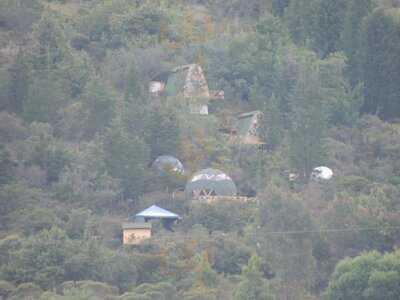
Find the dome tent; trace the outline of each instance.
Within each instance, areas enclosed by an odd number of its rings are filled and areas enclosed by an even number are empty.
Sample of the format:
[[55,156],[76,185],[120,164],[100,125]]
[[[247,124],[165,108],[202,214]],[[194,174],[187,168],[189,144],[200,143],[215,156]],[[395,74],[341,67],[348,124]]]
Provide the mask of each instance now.
[[167,155],[163,155],[158,157],[157,158],[153,163],[153,167],[163,172],[172,173],[183,175],[184,173],[184,168],[182,163],[176,158],[172,156]]
[[314,168],[311,174],[311,179],[315,181],[325,181],[330,180],[333,176],[333,171],[329,168],[324,166],[320,166],[315,168]]
[[195,198],[205,196],[236,196],[237,192],[237,189],[235,184],[231,178],[220,170],[210,168],[201,170],[195,173],[186,185],[185,191],[187,196],[191,198]]

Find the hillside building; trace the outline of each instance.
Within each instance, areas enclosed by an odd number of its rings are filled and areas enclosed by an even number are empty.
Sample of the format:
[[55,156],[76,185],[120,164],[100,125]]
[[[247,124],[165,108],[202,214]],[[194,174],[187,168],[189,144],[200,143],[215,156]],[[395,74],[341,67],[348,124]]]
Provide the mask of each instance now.
[[200,65],[196,64],[189,64],[187,65],[179,66],[168,72],[165,72],[155,77],[149,84],[149,90],[150,94],[156,97],[163,95],[173,97],[180,96],[188,102],[189,112],[193,114],[208,115],[208,105],[210,100],[224,99],[224,91],[210,91],[203,71]]
[[133,245],[138,244],[143,241],[143,240],[148,239],[152,236],[152,224],[150,223],[141,222],[137,223],[125,223],[122,225],[123,237],[123,244],[126,245]]
[[123,237],[123,245],[135,245],[139,244],[144,240],[148,239],[152,237],[152,220],[160,220],[165,228],[171,230],[172,224],[176,221],[182,218],[178,215],[155,205],[152,206],[140,212],[131,218],[132,222],[125,223],[122,225]]

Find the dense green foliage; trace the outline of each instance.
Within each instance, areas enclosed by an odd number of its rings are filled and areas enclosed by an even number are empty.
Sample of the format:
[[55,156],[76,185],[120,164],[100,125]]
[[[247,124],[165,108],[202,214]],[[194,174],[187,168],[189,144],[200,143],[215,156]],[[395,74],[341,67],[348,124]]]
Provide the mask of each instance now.
[[[400,9],[395,1],[365,0],[241,0],[229,1],[81,0],[0,0],[0,300],[110,300],[321,299],[399,299],[399,294],[400,192],[400,72]],[[210,91],[224,90],[224,99],[208,102],[209,115],[189,114],[192,99],[179,93],[154,95],[149,92],[149,82],[163,77],[174,67],[194,63],[202,66]],[[211,203],[199,203],[186,198],[183,188],[192,174],[203,168],[220,168],[233,179],[241,196],[250,196],[248,203],[236,199],[221,199]],[[135,246],[121,245],[121,224],[136,212],[155,203],[181,215],[183,219],[169,231],[156,221],[153,225],[153,237]],[[263,147],[232,143],[237,113],[262,111],[259,132]],[[152,165],[159,155],[172,155],[183,163],[186,173],[158,172]],[[311,170],[323,164],[334,171],[333,180],[318,182],[310,179]]]

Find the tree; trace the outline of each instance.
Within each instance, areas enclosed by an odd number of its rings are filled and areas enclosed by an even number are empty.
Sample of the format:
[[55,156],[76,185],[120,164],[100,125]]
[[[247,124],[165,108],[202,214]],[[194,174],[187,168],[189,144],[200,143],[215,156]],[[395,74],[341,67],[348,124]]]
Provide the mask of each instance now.
[[15,174],[16,162],[13,161],[9,152],[4,146],[5,145],[0,145],[0,187],[5,184],[12,182],[15,176]]
[[400,86],[397,84],[400,79],[400,61],[398,57],[400,50],[399,18],[400,8],[392,8],[388,9],[382,8],[377,8],[365,21],[364,32],[366,52],[365,59],[363,63],[363,67],[365,87],[365,101],[363,111],[369,113],[376,114],[385,119],[392,119],[400,116],[400,105],[398,99],[400,92]]
[[189,291],[185,293],[183,299],[188,300],[212,300],[216,299],[216,292],[215,288],[217,284],[217,274],[212,268],[208,260],[208,256],[207,252],[203,252],[203,254],[196,257],[195,258],[197,261],[193,271],[193,280],[192,285]]
[[194,270],[194,285],[200,287],[206,287],[211,288],[216,286],[217,282],[217,274],[212,268],[209,262],[207,252],[203,252],[202,256],[199,256],[197,265]]
[[341,48],[347,56],[347,76],[353,87],[358,83],[363,80],[363,72],[362,68],[365,54],[363,30],[363,24],[364,18],[368,16],[372,9],[372,0],[352,0],[346,5],[348,6],[344,21],[344,27],[341,36]]
[[241,280],[234,293],[234,300],[272,300],[276,298],[268,286],[268,282],[263,277],[261,269],[260,258],[254,254],[250,259],[247,266],[243,267],[241,276]]
[[29,97],[30,73],[31,69],[23,52],[20,48],[19,50],[15,62],[11,67],[9,71],[10,77],[8,96],[8,103],[5,109],[11,112],[19,114],[23,112],[24,105]]
[[124,196],[128,198],[136,198],[144,192],[146,184],[147,174],[147,166],[149,162],[149,154],[150,152],[147,144],[139,137],[134,135],[130,135],[126,130],[120,120],[115,119],[105,134],[103,141],[105,154],[105,160],[108,172],[112,176],[121,180],[121,184],[124,191]]
[[115,99],[117,96],[111,93],[109,88],[104,85],[99,77],[95,77],[88,83],[85,91],[83,95],[83,108],[87,116],[86,118],[85,127],[86,135],[89,137],[93,137],[97,133],[104,133],[105,129],[111,124],[111,121],[115,115],[116,111],[116,103]]
[[364,253],[354,258],[346,258],[338,263],[332,276],[327,289],[324,295],[324,299],[331,300],[343,300],[347,299],[362,300],[385,300],[396,299],[400,297],[400,288],[398,283],[400,279],[400,253],[397,249],[395,252],[389,253],[382,255],[377,252]]
[[134,62],[133,62],[129,68],[127,74],[125,81],[124,94],[124,100],[127,102],[136,102],[141,99],[142,95],[143,97],[143,92],[138,72]]
[[65,272],[64,265],[70,246],[65,232],[57,228],[53,228],[50,230],[45,230],[38,234],[24,241],[21,248],[11,254],[10,261],[4,273],[7,278],[20,282],[33,282],[45,288],[53,288],[63,281]]
[[[340,47],[340,36],[343,30],[343,26],[347,5],[348,0],[320,0],[319,8],[318,12],[319,20],[318,18],[317,30],[315,40],[315,47],[316,51],[320,53],[322,57],[325,57],[331,53],[338,51]],[[356,10],[360,9],[357,6]]]
[[295,43],[302,46],[311,46],[314,44],[318,23],[318,18],[319,0],[291,0],[289,6],[286,8],[284,18],[287,25],[292,38]]
[[291,105],[292,111],[290,116],[291,120],[290,137],[290,156],[292,166],[298,170],[303,180],[308,180],[308,177],[313,169],[324,161],[326,155],[324,146],[325,136],[327,125],[327,110],[322,97],[319,79],[318,68],[312,56],[305,57],[300,68],[299,77],[294,91]]
[[2,26],[20,33],[24,33],[29,32],[32,26],[40,17],[42,6],[41,2],[37,0],[33,0],[27,2],[23,0],[5,0],[0,2],[0,17]]
[[52,70],[64,59],[68,52],[66,38],[59,22],[56,17],[48,12],[45,12],[37,24],[35,24],[33,35],[37,44],[34,50],[33,64],[35,69],[40,71],[43,70]]
[[145,139],[146,143],[150,146],[151,152],[151,159],[153,160],[161,155],[176,155],[178,150],[180,130],[178,122],[176,117],[172,111],[164,110],[152,110],[149,114],[146,120],[145,135]]
[[40,122],[48,122],[54,124],[58,119],[58,111],[67,101],[69,97],[63,83],[54,73],[47,71],[41,74],[37,73],[29,86],[29,94],[23,106],[23,116],[26,121],[31,122],[35,121]]

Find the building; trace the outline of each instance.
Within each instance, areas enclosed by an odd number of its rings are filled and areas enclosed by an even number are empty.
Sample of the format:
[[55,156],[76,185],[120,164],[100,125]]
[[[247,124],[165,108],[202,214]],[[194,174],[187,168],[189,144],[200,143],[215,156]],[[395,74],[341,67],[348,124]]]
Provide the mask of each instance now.
[[172,224],[176,221],[182,218],[178,215],[155,205],[154,205],[140,212],[131,218],[132,222],[125,223],[122,225],[123,237],[123,245],[135,245],[139,244],[144,240],[148,239],[152,237],[152,220],[161,220],[164,227],[169,230],[172,230]]
[[220,170],[208,168],[195,173],[192,177],[187,183],[185,188],[185,192],[187,197],[193,199],[206,200],[212,197],[235,197],[237,194],[237,189],[235,184],[231,178]]
[[152,224],[150,223],[141,222],[139,223],[125,223],[122,225],[123,237],[123,244],[126,245],[133,245],[138,244],[144,240],[150,238],[152,235]]
[[196,64],[189,64],[174,68],[171,71],[160,74],[151,81],[149,85],[149,90],[150,94],[156,97],[163,95],[172,97],[179,96],[188,101],[189,111],[190,113],[195,114],[208,115],[208,104],[210,100],[224,99],[224,91],[210,91],[203,71],[200,65]]

